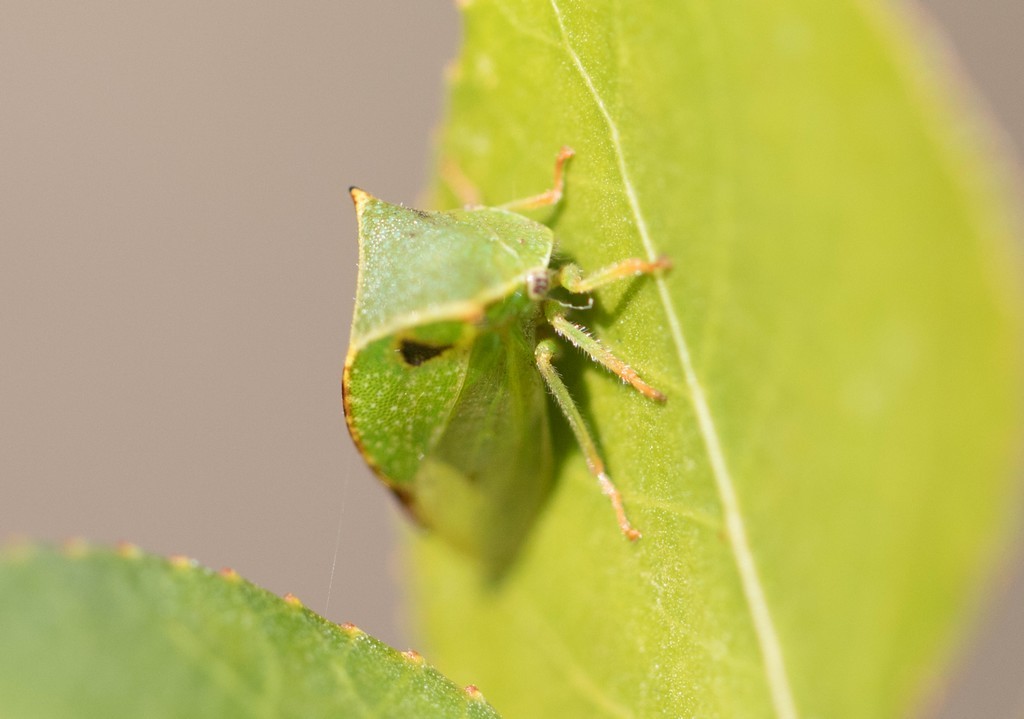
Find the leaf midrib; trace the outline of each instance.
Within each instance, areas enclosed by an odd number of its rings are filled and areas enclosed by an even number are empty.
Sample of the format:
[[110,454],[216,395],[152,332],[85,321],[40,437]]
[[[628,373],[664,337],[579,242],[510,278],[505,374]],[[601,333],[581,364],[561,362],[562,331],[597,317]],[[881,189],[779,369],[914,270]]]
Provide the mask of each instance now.
[[[689,392],[701,435],[706,449],[721,504],[727,535],[762,656],[765,674],[777,716],[781,719],[796,719],[797,713],[780,643],[757,570],[732,478],[704,390],[697,376],[680,322],[674,310],[665,279],[656,275],[655,282]],[[557,0],[550,0],[565,50],[586,86],[607,126],[626,197],[648,259],[654,261],[659,257],[650,236],[625,160],[618,128],[587,70],[570,42]]]

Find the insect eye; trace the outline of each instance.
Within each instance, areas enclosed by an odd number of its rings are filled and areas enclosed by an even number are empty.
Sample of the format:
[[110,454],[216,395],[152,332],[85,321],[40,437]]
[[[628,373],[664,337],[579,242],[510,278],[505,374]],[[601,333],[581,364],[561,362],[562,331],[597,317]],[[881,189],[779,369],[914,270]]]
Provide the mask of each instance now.
[[547,269],[533,270],[527,274],[526,283],[528,296],[532,299],[544,299],[547,295],[550,289],[551,279]]
[[454,346],[452,344],[440,345],[434,345],[426,344],[412,340],[404,339],[399,342],[399,352],[404,362],[410,366],[418,366],[440,355]]

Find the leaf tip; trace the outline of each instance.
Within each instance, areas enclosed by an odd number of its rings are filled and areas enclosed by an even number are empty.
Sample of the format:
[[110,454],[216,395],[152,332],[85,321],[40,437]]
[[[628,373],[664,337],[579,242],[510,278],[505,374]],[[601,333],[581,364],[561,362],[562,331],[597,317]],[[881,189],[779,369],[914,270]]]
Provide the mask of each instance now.
[[241,579],[240,575],[233,569],[229,567],[224,567],[219,570],[218,574],[224,579],[230,582],[239,582]]
[[177,554],[168,557],[168,561],[174,569],[181,570],[190,569],[196,566],[197,562],[185,555]]
[[423,657],[416,650],[408,649],[410,650],[403,651],[402,654],[410,663],[420,665],[424,663]]
[[127,559],[139,559],[142,555],[142,549],[137,545],[128,541],[123,540],[116,543],[115,549],[118,556]]
[[475,685],[469,683],[464,689],[465,692],[472,700],[481,702],[486,701],[482,693]]
[[365,633],[355,625],[349,622],[338,624],[340,630],[351,637],[356,637],[364,634]]

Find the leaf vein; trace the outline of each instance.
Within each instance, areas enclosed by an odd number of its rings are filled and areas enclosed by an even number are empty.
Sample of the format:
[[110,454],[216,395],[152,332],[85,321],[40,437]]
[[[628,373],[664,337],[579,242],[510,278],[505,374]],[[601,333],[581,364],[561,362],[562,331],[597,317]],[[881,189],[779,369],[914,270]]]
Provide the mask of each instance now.
[[[796,719],[797,713],[786,670],[780,641],[774,625],[750,546],[738,498],[704,389],[696,373],[680,322],[674,310],[665,279],[657,276],[655,281],[684,374],[721,501],[726,530],[763,659],[765,673],[777,716],[783,719]],[[638,233],[648,257],[652,261],[659,257],[648,230],[626,163],[619,130],[593,80],[570,42],[558,0],[550,0],[561,34],[565,50],[586,86],[607,126],[626,197],[635,220]]]

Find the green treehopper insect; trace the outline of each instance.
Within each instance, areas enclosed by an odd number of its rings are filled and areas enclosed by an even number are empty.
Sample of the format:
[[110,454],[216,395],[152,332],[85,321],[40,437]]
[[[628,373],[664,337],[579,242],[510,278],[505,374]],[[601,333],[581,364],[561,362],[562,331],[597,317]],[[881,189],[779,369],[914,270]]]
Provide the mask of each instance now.
[[665,398],[583,328],[566,318],[572,306],[550,295],[559,286],[569,293],[587,293],[610,282],[666,268],[667,261],[625,260],[587,276],[574,264],[550,267],[555,241],[551,229],[516,212],[559,203],[563,190],[563,166],[573,152],[564,147],[556,161],[554,186],[545,193],[497,207],[476,207],[440,212],[427,212],[386,203],[359,189],[350,189],[359,224],[359,272],[351,340],[343,376],[344,408],[350,433],[367,462],[421,523],[498,571],[512,559],[552,485],[554,472],[545,385],[564,414],[603,493],[609,497],[622,533],[633,541],[641,536],[626,517],[620,494],[609,477],[579,411],[551,362],[557,351],[554,335],[562,336],[655,402]]

